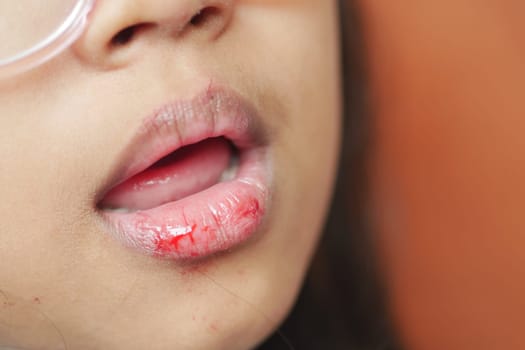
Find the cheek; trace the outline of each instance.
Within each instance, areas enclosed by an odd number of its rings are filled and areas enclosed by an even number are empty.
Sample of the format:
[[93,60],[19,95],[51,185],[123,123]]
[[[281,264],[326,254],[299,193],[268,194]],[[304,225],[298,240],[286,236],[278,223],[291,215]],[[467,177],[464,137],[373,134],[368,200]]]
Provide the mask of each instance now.
[[[280,105],[267,103],[263,109],[269,112],[268,118],[273,125],[273,129],[284,157],[306,163],[298,167],[312,171],[303,174],[304,178],[327,172],[320,169],[317,161],[330,163],[339,141],[340,119],[340,75],[338,23],[335,3],[331,1],[322,2],[306,1],[299,5],[294,1],[283,2],[289,6],[274,5],[247,13],[243,18],[246,23],[241,34],[236,37],[239,42],[248,43],[240,49],[236,66],[240,68],[238,79],[248,89],[254,90],[255,96],[261,90],[270,96],[261,101],[279,101]],[[244,78],[247,74],[254,77],[247,82]],[[250,81],[256,82],[257,86],[251,85]]]
[[251,62],[251,66],[239,62],[243,70],[256,75],[254,81],[265,83],[265,90],[274,97],[265,100],[280,101],[279,105],[266,104],[264,109],[269,112],[268,118],[272,124],[276,142],[274,146],[276,183],[279,187],[276,209],[275,231],[280,233],[272,239],[279,243],[272,247],[277,261],[282,261],[284,256],[293,267],[289,270],[288,281],[297,281],[304,267],[319,234],[331,191],[336,165],[340,135],[340,74],[338,33],[335,6],[326,1],[315,5],[307,4],[298,11],[271,11],[271,7],[263,14],[259,13],[250,17],[254,30],[243,34],[252,37],[243,41],[254,46],[244,51],[253,56],[245,62]]
[[[42,267],[60,274],[66,264],[64,260],[71,256],[72,247],[80,244],[78,240],[82,236],[79,223],[84,222],[88,212],[92,207],[89,201],[94,184],[88,170],[97,167],[97,158],[88,151],[98,140],[87,132],[88,128],[79,127],[79,120],[72,109],[78,102],[70,91],[74,91],[81,95],[78,88],[62,89],[56,86],[58,80],[49,79],[45,83],[32,85],[39,87],[20,90],[12,90],[0,88],[0,114],[3,118],[0,133],[0,173],[0,226],[0,255],[4,261],[17,266],[17,271],[30,271],[38,276]],[[16,280],[21,282],[21,275],[16,276],[7,269],[0,269],[1,281]],[[28,279],[36,282],[42,278]],[[12,292],[17,282],[10,287]],[[51,253],[54,259],[48,259]]]
[[311,207],[313,217],[319,217],[324,210],[327,196],[334,172],[337,152],[340,136],[340,110],[338,46],[334,16],[325,6],[323,20],[312,16],[315,21],[302,18],[294,20],[290,19],[282,29],[288,31],[294,39],[292,43],[286,40],[281,42],[277,51],[284,52],[279,62],[283,73],[276,75],[276,82],[281,88],[289,118],[282,123],[281,134],[278,147],[283,159],[287,159],[278,168],[279,175],[286,181],[291,197],[296,199],[297,208]]

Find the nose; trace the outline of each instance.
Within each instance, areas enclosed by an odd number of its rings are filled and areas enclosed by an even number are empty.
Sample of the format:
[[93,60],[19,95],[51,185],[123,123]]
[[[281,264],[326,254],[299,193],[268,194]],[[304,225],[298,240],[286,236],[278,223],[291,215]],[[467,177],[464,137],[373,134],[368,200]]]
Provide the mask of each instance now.
[[143,44],[153,45],[159,41],[168,40],[175,42],[185,40],[200,40],[204,43],[217,39],[226,29],[232,16],[235,0],[98,0],[90,18],[89,27],[73,48],[77,56],[86,63],[106,68],[122,67],[132,62],[136,56],[136,48]]

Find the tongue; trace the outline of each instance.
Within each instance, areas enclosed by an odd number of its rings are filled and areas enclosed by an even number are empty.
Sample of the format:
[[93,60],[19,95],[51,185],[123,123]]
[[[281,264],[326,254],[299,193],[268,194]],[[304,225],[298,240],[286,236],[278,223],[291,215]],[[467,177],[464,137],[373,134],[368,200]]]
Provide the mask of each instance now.
[[182,198],[201,191],[219,182],[224,171],[228,168],[231,156],[231,149],[229,143],[224,138],[215,138],[206,140],[196,144],[184,147],[159,161],[147,169],[115,187],[109,192],[101,203],[101,208],[136,210],[143,210],[153,208]]

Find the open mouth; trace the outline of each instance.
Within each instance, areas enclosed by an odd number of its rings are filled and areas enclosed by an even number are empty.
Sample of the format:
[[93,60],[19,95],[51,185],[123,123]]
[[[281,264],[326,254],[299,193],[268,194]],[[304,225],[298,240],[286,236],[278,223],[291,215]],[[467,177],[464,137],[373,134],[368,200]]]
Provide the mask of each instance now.
[[239,151],[232,142],[223,137],[209,138],[194,144],[184,146],[158,161],[143,171],[115,187],[109,191],[99,205],[101,209],[127,213],[151,209],[167,203],[179,200],[205,190],[219,183],[230,181],[237,175],[239,160]]
[[126,246],[134,248],[146,254],[173,259],[201,258],[230,249],[247,240],[257,231],[267,211],[268,201],[271,195],[270,176],[271,168],[266,144],[263,140],[259,119],[254,109],[243,99],[229,90],[208,87],[205,91],[191,100],[177,101],[161,108],[146,119],[127,149],[127,153],[117,161],[117,171],[120,175],[113,180],[97,205],[110,234]]

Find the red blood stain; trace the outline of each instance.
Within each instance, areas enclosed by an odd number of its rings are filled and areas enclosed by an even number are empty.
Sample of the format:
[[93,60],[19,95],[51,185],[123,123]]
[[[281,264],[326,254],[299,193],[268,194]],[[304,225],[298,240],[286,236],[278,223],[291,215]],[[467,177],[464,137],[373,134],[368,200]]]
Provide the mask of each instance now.
[[[181,235],[166,237],[168,238],[163,237],[159,234],[157,237],[156,252],[161,255],[165,255],[170,253],[179,252],[183,250],[192,257],[199,257],[201,253],[194,251],[188,251],[188,246],[191,245],[195,246],[200,244],[204,246],[208,243],[213,242],[217,239],[217,231],[219,227],[205,225],[200,228],[200,233],[205,233],[205,237],[199,237],[197,242],[194,235],[197,229],[197,224],[192,224],[190,232]],[[260,217],[262,209],[258,200],[253,198],[243,205],[238,207],[235,211],[234,220],[240,220],[245,219],[252,220]],[[217,225],[221,225],[218,221]]]
[[158,238],[156,250],[159,253],[168,253],[178,251],[180,244],[181,240],[186,239],[190,240],[191,244],[195,244],[195,241],[193,235],[196,229],[197,225],[191,225],[191,231],[185,234],[180,235],[171,237],[166,239],[167,238]]
[[245,207],[241,208],[240,207],[239,213],[241,217],[250,218],[254,218],[258,217],[260,210],[260,205],[257,199],[252,199]]
[[207,238],[209,241],[213,241],[215,240],[217,236],[216,235],[216,230],[213,228],[209,226],[204,226],[202,229],[203,232],[207,234]]

